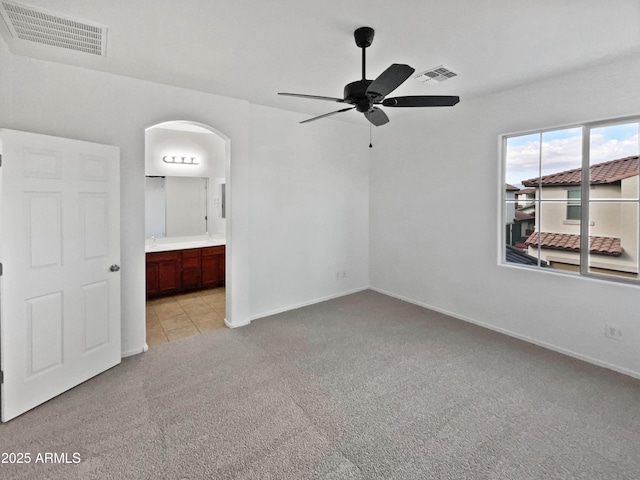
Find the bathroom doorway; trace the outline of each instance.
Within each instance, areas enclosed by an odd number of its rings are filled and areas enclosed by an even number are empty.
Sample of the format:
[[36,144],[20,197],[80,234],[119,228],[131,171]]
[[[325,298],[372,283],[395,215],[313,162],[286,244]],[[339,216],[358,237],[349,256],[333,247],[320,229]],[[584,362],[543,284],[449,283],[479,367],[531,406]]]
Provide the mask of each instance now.
[[152,126],[145,130],[145,243],[146,277],[146,344],[152,346],[210,332],[225,327],[227,300],[227,210],[226,186],[229,174],[229,140],[214,129],[202,124],[186,121],[171,121]]

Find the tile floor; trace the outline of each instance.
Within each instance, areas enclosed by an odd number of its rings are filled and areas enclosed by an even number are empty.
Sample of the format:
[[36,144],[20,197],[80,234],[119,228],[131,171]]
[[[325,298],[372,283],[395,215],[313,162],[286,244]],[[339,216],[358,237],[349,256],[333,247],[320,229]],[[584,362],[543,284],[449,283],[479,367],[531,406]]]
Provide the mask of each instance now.
[[224,321],[225,315],[225,287],[219,287],[178,295],[147,300],[146,306],[147,345],[152,346],[203,333],[225,327]]

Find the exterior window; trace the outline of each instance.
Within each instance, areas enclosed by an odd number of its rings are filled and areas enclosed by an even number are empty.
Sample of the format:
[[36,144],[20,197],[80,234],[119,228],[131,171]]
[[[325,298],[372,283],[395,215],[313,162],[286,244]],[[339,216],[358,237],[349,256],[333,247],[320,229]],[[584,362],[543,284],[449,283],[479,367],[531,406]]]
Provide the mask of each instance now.
[[566,220],[575,220],[579,221],[581,217],[580,191],[581,190],[568,190],[567,193],[567,211]]
[[638,163],[640,116],[610,121],[595,122],[558,129],[503,136],[502,223],[501,231],[507,234],[502,240],[502,263],[565,272],[639,284],[640,232],[640,187]]

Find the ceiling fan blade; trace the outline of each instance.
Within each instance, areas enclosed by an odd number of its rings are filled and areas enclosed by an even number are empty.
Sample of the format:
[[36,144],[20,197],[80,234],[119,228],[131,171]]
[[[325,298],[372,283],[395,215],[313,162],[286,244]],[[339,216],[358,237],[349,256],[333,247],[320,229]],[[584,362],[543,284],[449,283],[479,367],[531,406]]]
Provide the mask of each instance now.
[[320,96],[303,94],[289,93],[278,93],[278,95],[290,96],[295,97],[308,98],[313,99],[330,101],[343,103],[346,101],[343,99],[332,97]]
[[332,112],[328,113],[305,120],[300,122],[302,125],[302,123],[306,123],[320,119],[326,117],[336,114],[348,111],[353,109],[356,107],[349,107]]
[[389,118],[380,108],[374,107],[372,111],[368,112],[364,112],[365,117],[375,126],[380,126],[389,122]]
[[397,97],[385,99],[381,102],[383,106],[390,107],[428,107],[451,106],[456,105],[460,100],[458,96],[404,96],[402,97]]
[[408,78],[412,75],[415,69],[405,64],[393,64],[383,72],[370,84],[366,91],[367,95],[371,95],[379,98],[384,97],[398,87]]

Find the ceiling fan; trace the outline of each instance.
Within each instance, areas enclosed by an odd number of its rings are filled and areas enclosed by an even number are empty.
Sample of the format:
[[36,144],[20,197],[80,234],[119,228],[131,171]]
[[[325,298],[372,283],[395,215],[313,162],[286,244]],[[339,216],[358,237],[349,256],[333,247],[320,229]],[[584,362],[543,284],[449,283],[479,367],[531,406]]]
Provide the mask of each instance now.
[[368,80],[365,73],[366,63],[366,48],[373,44],[374,30],[369,27],[362,27],[355,30],[354,34],[356,45],[362,49],[362,79],[348,84],[344,88],[343,98],[330,97],[291,93],[277,93],[280,95],[316,99],[348,104],[352,106],[311,118],[299,123],[306,123],[354,109],[362,113],[376,127],[390,122],[388,116],[377,105],[388,107],[428,107],[453,106],[459,102],[459,96],[405,96],[390,98],[384,98],[397,88],[414,73],[415,69],[405,64],[392,64],[374,80]]

